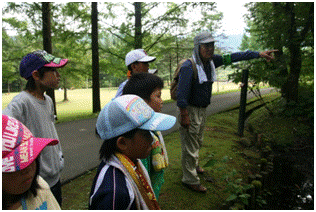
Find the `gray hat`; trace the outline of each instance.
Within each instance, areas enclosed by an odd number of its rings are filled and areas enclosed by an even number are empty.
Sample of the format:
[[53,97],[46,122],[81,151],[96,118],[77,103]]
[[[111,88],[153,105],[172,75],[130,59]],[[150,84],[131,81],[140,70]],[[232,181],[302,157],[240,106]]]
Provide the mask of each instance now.
[[202,32],[197,35],[196,36],[194,39],[194,44],[195,46],[199,44],[206,43],[215,42],[215,41],[211,33],[207,31],[204,31]]

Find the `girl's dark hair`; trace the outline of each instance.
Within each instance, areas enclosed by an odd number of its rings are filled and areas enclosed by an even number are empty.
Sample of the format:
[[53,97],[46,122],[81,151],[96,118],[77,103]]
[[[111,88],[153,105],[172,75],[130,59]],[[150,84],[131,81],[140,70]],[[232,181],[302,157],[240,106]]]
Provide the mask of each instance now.
[[[132,130],[114,138],[108,140],[104,140],[104,141],[101,147],[99,152],[100,156],[100,160],[104,159],[107,160],[116,152],[119,152],[119,149],[117,148],[117,144],[116,144],[119,137],[123,137],[131,139],[132,138],[133,138],[138,129],[139,128],[136,128]],[[98,136],[97,130],[96,133]]]
[[158,76],[154,74],[148,73],[137,73],[132,75],[126,84],[123,89],[123,95],[126,94],[133,94],[138,96],[147,101],[149,101],[151,95],[154,91],[156,88],[162,89],[164,86],[163,80]]
[[35,159],[36,163],[36,170],[34,178],[31,185],[30,189],[23,193],[24,194],[16,195],[8,194],[7,192],[3,191],[2,192],[2,209],[5,210],[10,206],[8,200],[13,200],[15,201],[10,203],[12,204],[19,201],[24,197],[24,198],[28,198],[30,194],[31,195],[33,194],[34,198],[35,197],[37,196],[37,192],[40,187],[38,183],[38,177],[40,170],[40,166],[39,159],[37,158]]
[[[31,76],[28,80],[26,86],[25,85],[25,90],[32,91],[36,89],[36,86],[34,78]],[[38,69],[39,77],[42,79],[44,75],[45,72],[50,71],[53,69],[49,67],[40,67],[42,68]]]

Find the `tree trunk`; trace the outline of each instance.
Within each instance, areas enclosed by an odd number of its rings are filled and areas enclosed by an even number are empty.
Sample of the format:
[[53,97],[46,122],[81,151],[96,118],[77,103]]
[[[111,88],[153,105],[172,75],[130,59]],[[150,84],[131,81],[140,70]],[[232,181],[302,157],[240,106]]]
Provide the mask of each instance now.
[[282,47],[280,48],[274,48],[276,49],[280,49],[279,51],[275,53],[275,65],[276,63],[280,70],[277,76],[285,80],[282,82],[284,82],[281,86],[281,95],[285,98],[287,99],[287,94],[288,92],[287,85],[288,71],[287,66],[282,49]]
[[301,58],[301,50],[299,46],[295,45],[294,45],[290,47],[290,71],[287,82],[288,87],[287,91],[288,91],[287,99],[289,101],[287,102],[292,101],[298,102],[298,95],[299,79],[301,68],[302,63]]
[[141,11],[141,2],[136,2],[134,3],[135,11],[135,49],[139,49],[142,48],[142,25],[141,20],[142,16]]
[[[42,14],[43,32],[43,46],[45,51],[51,54],[52,54],[52,50],[51,31],[51,10],[50,3],[48,2],[42,2]],[[54,108],[55,119],[57,120],[57,115],[56,106],[54,89],[51,88],[46,91],[46,93],[49,97],[50,96],[53,102]]]
[[286,4],[286,8],[290,23],[289,26],[290,26],[289,31],[289,37],[288,46],[290,54],[290,70],[287,81],[286,96],[287,102],[293,101],[297,102],[298,100],[298,90],[299,76],[302,62],[301,59],[300,39],[299,37],[298,30],[296,27],[295,12],[294,7],[295,3],[289,2],[287,3]]
[[10,86],[10,82],[8,80],[7,86],[8,90],[7,93],[10,94],[10,89],[11,91]]
[[63,85],[64,93],[64,101],[63,99],[64,102],[68,101],[67,92],[67,78],[66,78],[62,81],[64,81]]
[[[274,45],[274,49],[278,49],[279,51],[274,53],[275,57],[275,63],[279,70],[278,77],[285,80],[283,80],[283,85],[281,85],[281,96],[287,99],[288,93],[287,84],[288,74],[288,70],[285,58],[284,56],[283,47],[284,43],[280,42],[282,40],[282,36],[281,33],[276,33],[275,36],[274,41],[275,39]],[[281,20],[281,14],[285,11],[280,2],[273,2],[272,4],[274,9],[272,10],[276,11],[278,11],[273,14],[275,16],[277,20]]]
[[92,11],[91,15],[92,29],[92,34],[91,32],[92,38],[92,82],[93,102],[93,113],[97,113],[101,110],[100,101],[100,93],[99,72],[99,62],[98,41],[98,15],[97,2],[92,2]]
[[169,63],[170,75],[169,80],[170,78],[170,84],[169,84],[170,86],[173,79],[171,78],[173,77],[172,72],[173,74],[172,67],[172,55],[170,52],[169,57]]
[[304,27],[300,28],[296,26],[297,22],[295,21],[297,20],[295,12],[295,2],[286,3],[286,7],[289,15],[290,22],[290,26],[289,35],[290,35],[288,48],[290,53],[290,71],[289,76],[287,81],[288,87],[288,96],[287,100],[290,101],[298,102],[298,98],[299,78],[302,66],[302,54],[301,45],[304,41],[309,31],[312,27],[312,23],[314,22],[314,4],[309,4],[310,8],[309,9],[308,17],[306,18]]

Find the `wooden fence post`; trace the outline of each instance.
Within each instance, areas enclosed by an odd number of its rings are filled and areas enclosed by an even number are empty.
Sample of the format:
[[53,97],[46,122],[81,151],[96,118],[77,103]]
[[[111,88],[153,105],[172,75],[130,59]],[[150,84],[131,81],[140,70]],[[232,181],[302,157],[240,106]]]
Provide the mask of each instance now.
[[242,76],[241,93],[240,104],[239,117],[238,126],[238,130],[237,134],[240,136],[243,136],[244,129],[245,117],[246,104],[247,98],[248,77],[248,73],[249,73],[248,69],[246,69],[242,71]]

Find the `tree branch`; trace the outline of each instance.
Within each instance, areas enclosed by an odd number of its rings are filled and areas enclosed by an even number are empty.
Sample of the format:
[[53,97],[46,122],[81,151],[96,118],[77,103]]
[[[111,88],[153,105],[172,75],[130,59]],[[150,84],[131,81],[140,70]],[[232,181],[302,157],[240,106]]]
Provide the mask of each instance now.
[[300,35],[300,43],[304,41],[306,36],[312,25],[312,23],[314,19],[314,3],[312,3],[310,7],[308,19],[307,20],[305,26]]
[[[105,49],[101,47],[99,47],[99,48],[107,53],[111,54],[111,55],[115,56],[120,59],[125,60],[125,57],[122,57],[122,56],[115,53],[111,52],[109,48]],[[100,57],[104,59],[107,57]]]
[[107,29],[108,33],[109,31],[110,33],[123,41],[128,44],[132,44],[129,42],[121,36],[115,33],[114,33],[111,31]]

